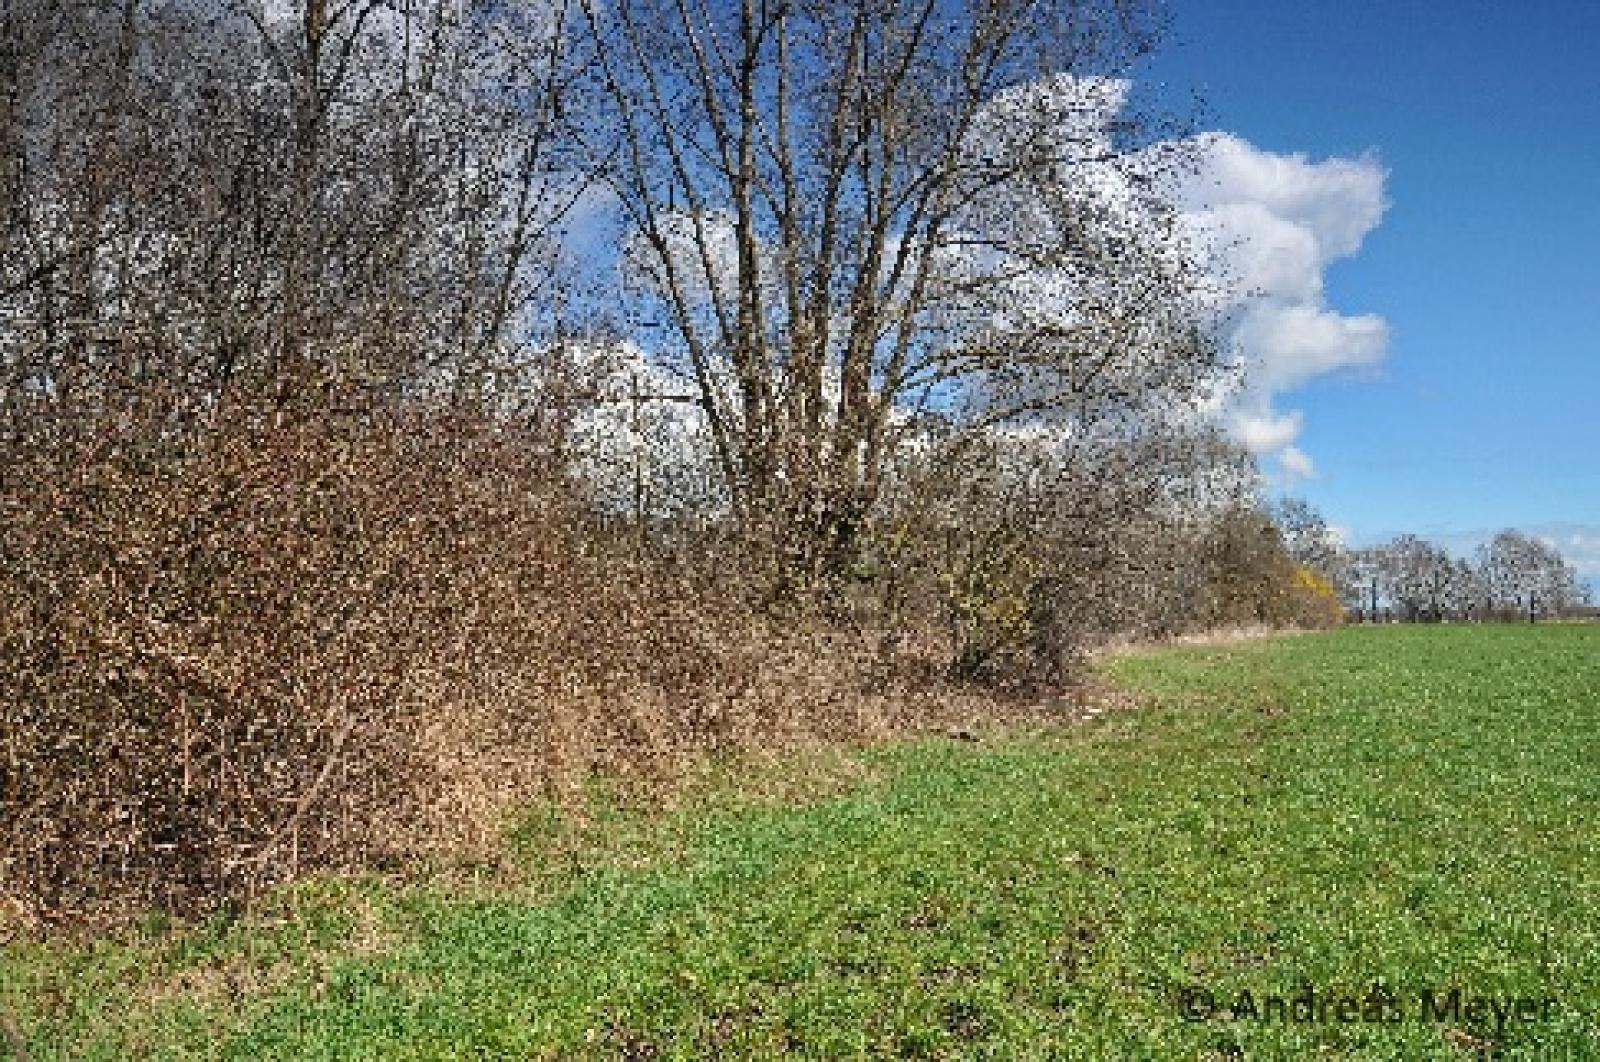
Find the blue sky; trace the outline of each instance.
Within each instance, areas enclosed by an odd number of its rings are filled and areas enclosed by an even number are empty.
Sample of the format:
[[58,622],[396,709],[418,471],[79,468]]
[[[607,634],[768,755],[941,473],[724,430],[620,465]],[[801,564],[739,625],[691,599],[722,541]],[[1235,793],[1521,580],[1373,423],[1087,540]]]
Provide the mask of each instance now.
[[1318,474],[1294,487],[1361,542],[1413,530],[1462,549],[1483,531],[1513,524],[1551,534],[1592,578],[1600,574],[1600,52],[1600,3],[1535,0],[1525,4],[1462,0],[1447,6],[1411,0],[1286,3],[1279,0],[1174,0],[1175,38],[1144,72],[1145,85],[1176,99],[1194,90],[1203,100],[1203,126],[1234,134],[1268,153],[1306,152],[1313,160],[1373,153],[1386,171],[1387,212],[1356,254],[1333,264],[1325,274],[1327,302],[1343,314],[1380,314],[1390,326],[1384,362],[1319,377],[1281,399],[1305,414],[1297,445],[1314,458]]

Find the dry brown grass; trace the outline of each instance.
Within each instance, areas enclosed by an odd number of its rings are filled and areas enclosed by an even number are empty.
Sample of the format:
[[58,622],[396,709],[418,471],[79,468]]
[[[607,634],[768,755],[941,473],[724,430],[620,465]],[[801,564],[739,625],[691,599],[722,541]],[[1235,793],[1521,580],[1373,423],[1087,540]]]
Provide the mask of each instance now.
[[1171,635],[1163,638],[1152,638],[1130,633],[1109,638],[1094,649],[1094,656],[1109,657],[1142,651],[1157,646],[1225,646],[1242,644],[1277,636],[1311,633],[1312,628],[1273,626],[1262,623],[1229,626]]

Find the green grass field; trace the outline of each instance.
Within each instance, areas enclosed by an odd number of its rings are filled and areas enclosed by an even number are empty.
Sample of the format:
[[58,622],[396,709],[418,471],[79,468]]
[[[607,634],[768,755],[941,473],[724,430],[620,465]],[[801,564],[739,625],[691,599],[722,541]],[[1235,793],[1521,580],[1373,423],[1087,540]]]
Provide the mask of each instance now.
[[781,800],[740,797],[763,781],[737,772],[670,813],[598,808],[581,831],[553,814],[533,815],[517,835],[529,879],[514,890],[344,882],[307,885],[247,919],[184,930],[151,926],[93,946],[14,945],[0,952],[0,1000],[34,1057],[468,1057],[870,1055],[1029,1057],[1463,1057],[1494,1049],[1532,1057],[1600,1057],[1600,625],[1357,629],[1216,647],[1148,651],[1111,660],[1106,670],[1139,704],[1081,725],[972,742],[925,741],[800,760],[785,769],[828,776]]

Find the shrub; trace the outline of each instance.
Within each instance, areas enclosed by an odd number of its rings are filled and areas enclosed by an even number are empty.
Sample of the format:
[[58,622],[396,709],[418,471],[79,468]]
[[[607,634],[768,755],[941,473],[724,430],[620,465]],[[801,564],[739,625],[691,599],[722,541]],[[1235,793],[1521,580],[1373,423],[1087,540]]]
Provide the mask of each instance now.
[[[567,500],[536,444],[510,427],[431,416],[307,419],[285,424],[267,415],[242,415],[182,452],[164,453],[157,437],[135,431],[29,455],[5,476],[0,554],[0,731],[0,883],[53,912],[114,900],[183,909],[248,892],[309,867],[349,864],[406,842],[458,779],[442,776],[441,740],[466,741],[465,720],[539,761],[523,773],[543,785],[565,750],[549,746],[559,716],[581,702],[647,688],[684,702],[687,726],[711,726],[693,708],[706,689],[738,690],[743,612],[709,587],[686,588],[689,576],[625,570],[606,541]],[[618,714],[576,740],[598,757],[607,740],[638,740],[639,723]]]
[[429,412],[284,417],[275,410],[237,407],[218,412],[179,443],[164,420],[11,448],[0,495],[0,892],[45,918],[153,907],[193,913],[312,870],[485,854],[499,845],[504,817],[533,798],[564,793],[592,771],[648,773],[716,746],[766,747],[811,735],[850,736],[971,709],[886,672],[870,638],[802,611],[779,618],[756,607],[763,587],[724,528],[673,538],[602,520],[573,498],[550,441],[529,426]]

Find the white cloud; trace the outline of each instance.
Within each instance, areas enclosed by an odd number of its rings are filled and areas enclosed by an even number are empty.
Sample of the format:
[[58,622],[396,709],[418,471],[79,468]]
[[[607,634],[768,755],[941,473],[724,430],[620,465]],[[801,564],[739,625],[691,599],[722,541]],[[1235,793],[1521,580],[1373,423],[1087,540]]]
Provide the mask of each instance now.
[[1278,461],[1285,485],[1301,480],[1314,478],[1316,474],[1315,466],[1311,457],[1296,446],[1289,445],[1282,448],[1278,454]]
[[1292,390],[1319,376],[1345,368],[1375,365],[1386,355],[1388,336],[1387,324],[1376,315],[1344,316],[1313,303],[1269,301],[1255,306],[1235,328],[1234,338],[1252,362],[1249,385],[1269,394]]
[[1389,338],[1388,322],[1373,314],[1345,315],[1327,305],[1323,276],[1331,263],[1354,254],[1384,215],[1386,172],[1373,157],[1311,161],[1303,153],[1285,155],[1264,151],[1231,134],[1208,133],[1194,141],[1200,163],[1178,190],[1187,227],[1224,289],[1220,309],[1230,342],[1243,365],[1242,381],[1223,417],[1237,439],[1259,455],[1278,454],[1285,473],[1312,466],[1308,454],[1292,449],[1304,422],[1300,412],[1277,412],[1275,400],[1319,377],[1343,370],[1376,365],[1386,356]]
[[1253,412],[1241,409],[1232,411],[1230,424],[1238,440],[1254,453],[1262,454],[1280,451],[1289,446],[1299,436],[1303,423],[1303,414],[1298,411],[1280,415],[1268,410]]
[[1185,189],[1185,203],[1193,209],[1208,210],[1230,205],[1255,205],[1313,235],[1327,260],[1348,256],[1358,250],[1366,235],[1378,224],[1387,205],[1383,191],[1385,172],[1375,158],[1331,159],[1313,164],[1303,152],[1286,155],[1264,151],[1229,133],[1207,133],[1199,138],[1207,163]]

